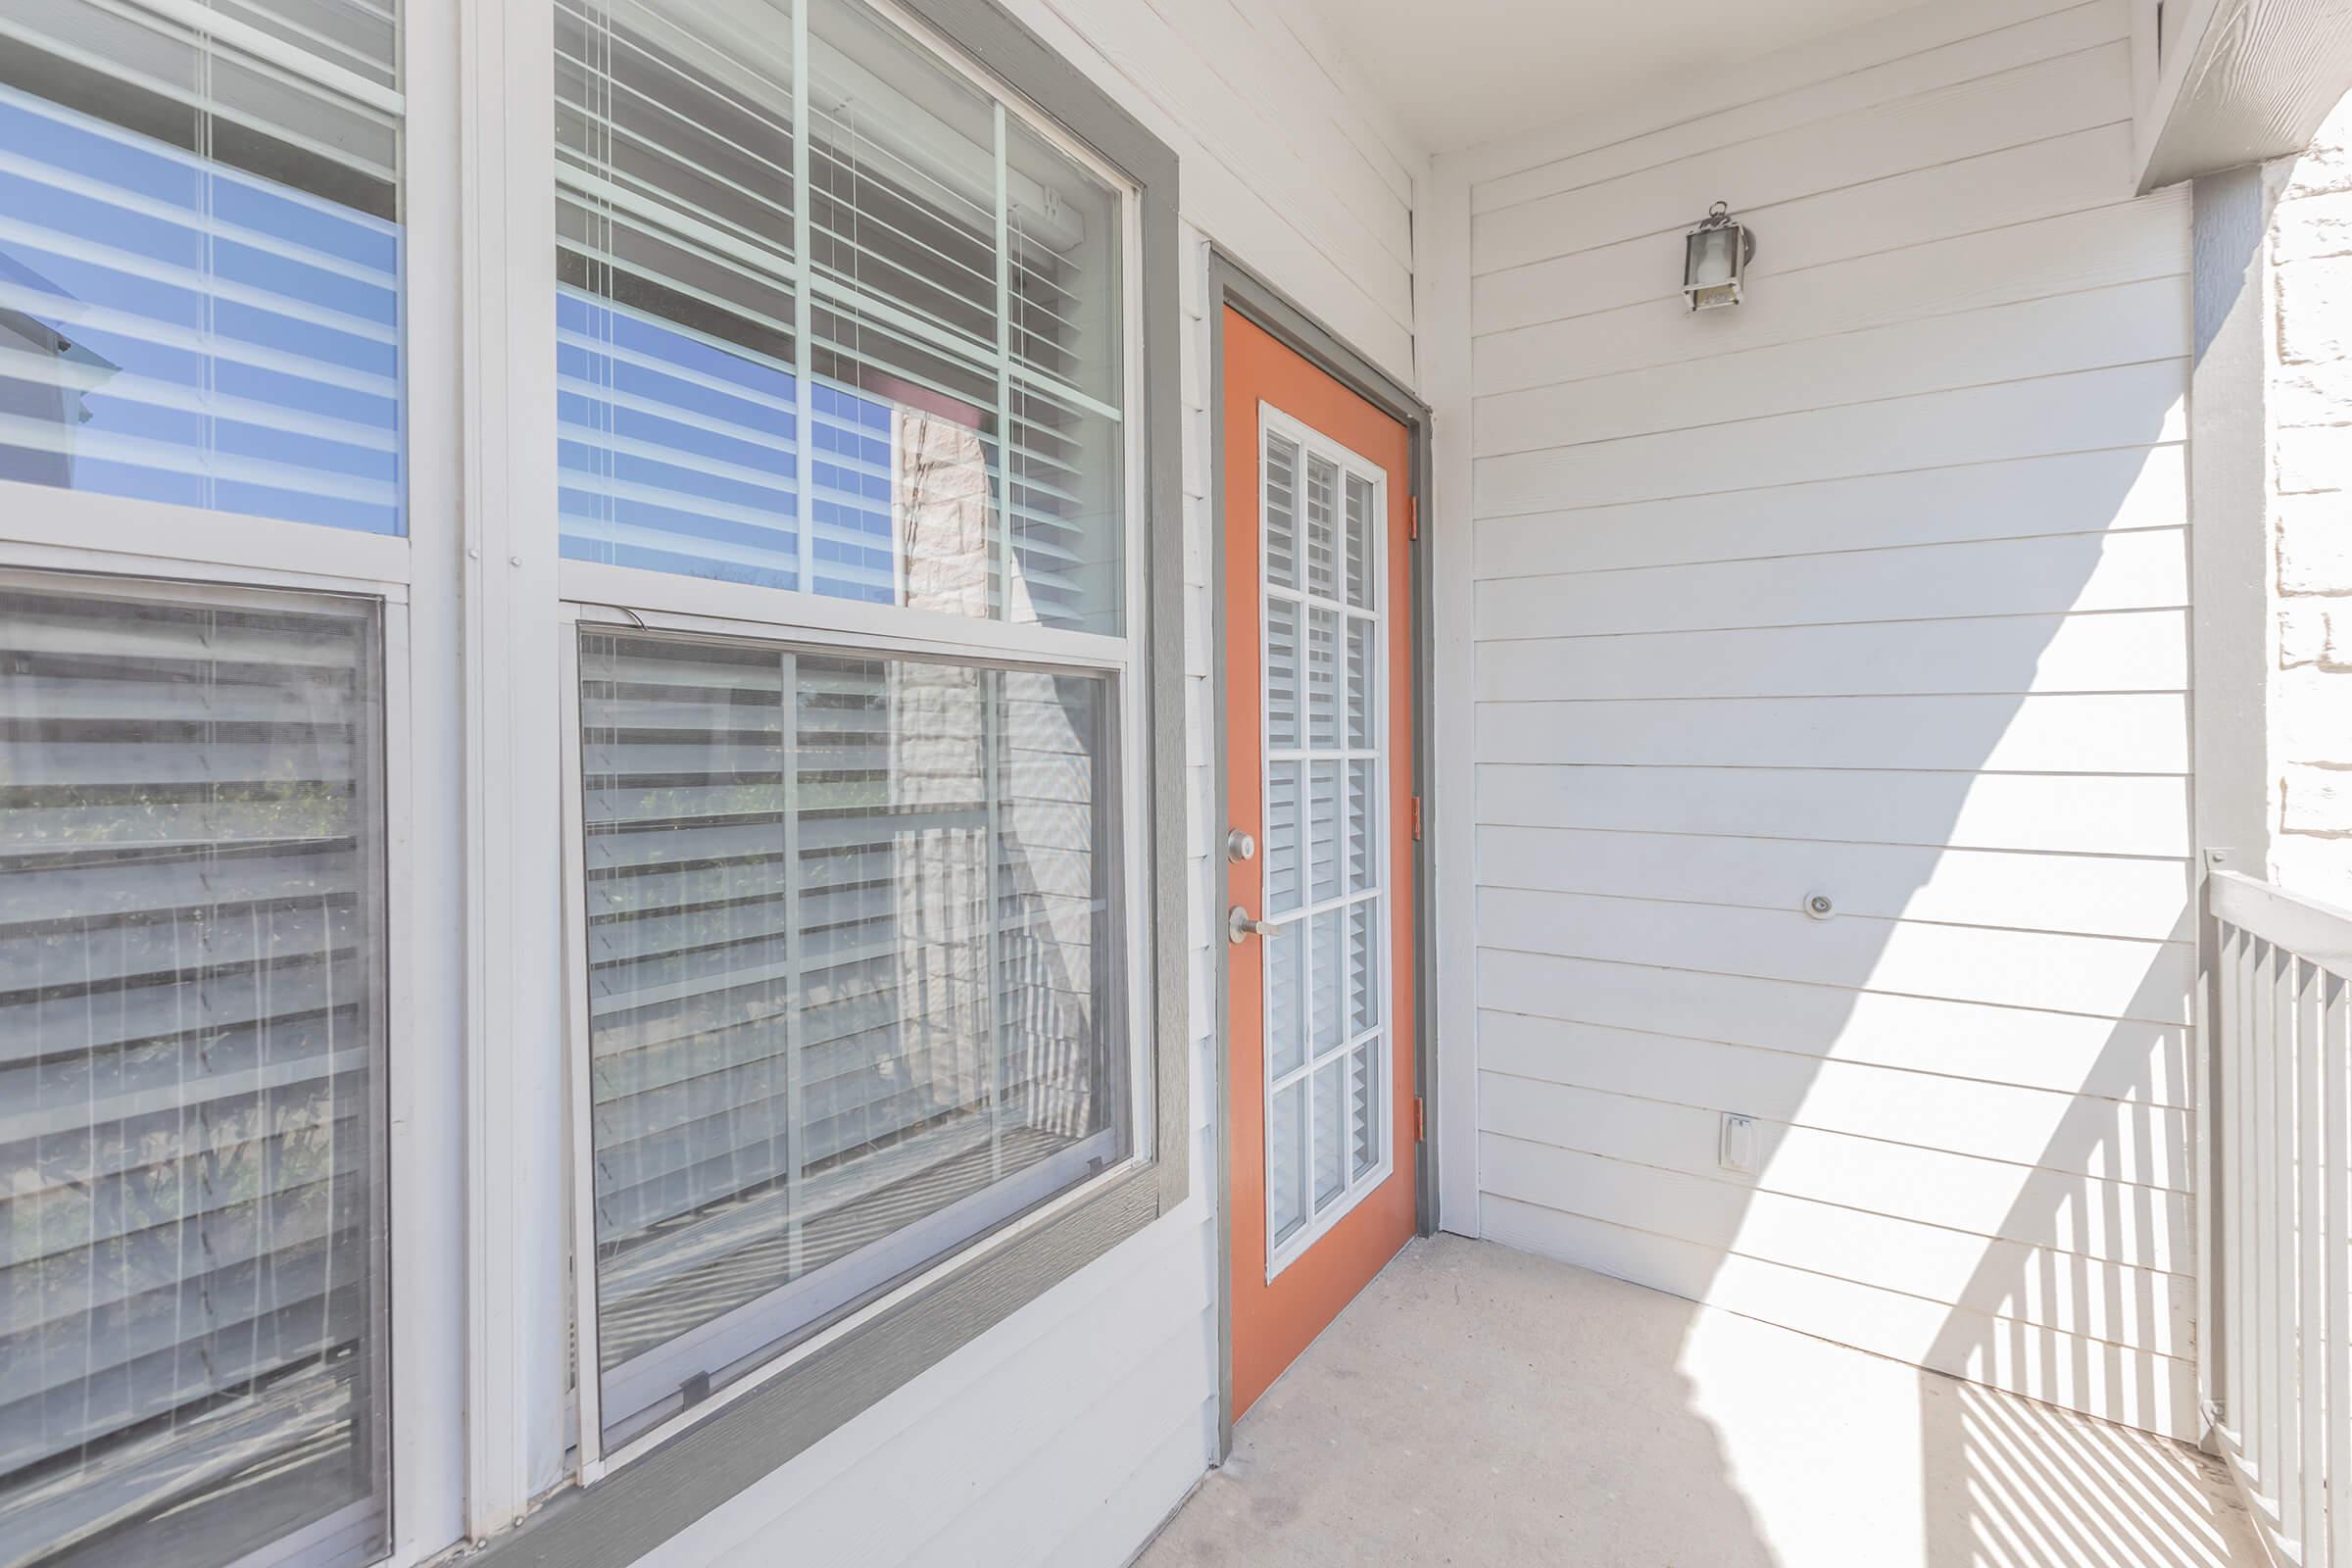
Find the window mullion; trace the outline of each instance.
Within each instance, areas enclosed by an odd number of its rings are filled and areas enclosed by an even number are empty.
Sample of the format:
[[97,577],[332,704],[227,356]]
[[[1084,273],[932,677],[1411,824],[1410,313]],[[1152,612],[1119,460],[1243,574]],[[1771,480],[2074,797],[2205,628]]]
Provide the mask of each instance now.
[[995,190],[994,197],[997,340],[996,349],[1000,496],[1000,525],[998,541],[998,619],[1009,621],[1012,617],[1013,551],[1012,470],[1016,446],[1010,396],[1010,319],[1008,150],[1005,106],[1000,101],[993,104],[992,126]]
[[1005,1083],[1002,1008],[1000,918],[1002,904],[998,882],[1002,820],[1002,791],[1000,732],[1003,679],[999,670],[981,670],[981,728],[985,808],[985,841],[982,848],[984,966],[982,994],[990,1085],[990,1132],[992,1179],[1003,1179]]
[[795,416],[797,588],[804,593],[812,592],[813,557],[812,316],[809,283],[813,271],[810,245],[812,200],[809,186],[810,59],[808,11],[811,0],[793,0],[793,51],[792,181],[794,208]]
[[798,655],[788,650],[780,654],[782,708],[780,723],[785,963],[785,1047],[787,1120],[786,1179],[788,1219],[788,1274],[798,1278],[804,1267],[805,1219],[802,1195],[806,1172],[804,1026],[802,1002],[805,955],[803,929],[803,861],[801,853],[800,748],[798,713]]

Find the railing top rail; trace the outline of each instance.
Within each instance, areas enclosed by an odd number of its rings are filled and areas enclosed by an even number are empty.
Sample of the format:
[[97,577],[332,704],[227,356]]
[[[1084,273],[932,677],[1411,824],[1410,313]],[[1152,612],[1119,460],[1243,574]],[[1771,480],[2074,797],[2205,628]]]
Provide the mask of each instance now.
[[2210,876],[2210,901],[2216,918],[2335,973],[2352,979],[2352,910],[2302,896],[2237,872],[2217,869]]

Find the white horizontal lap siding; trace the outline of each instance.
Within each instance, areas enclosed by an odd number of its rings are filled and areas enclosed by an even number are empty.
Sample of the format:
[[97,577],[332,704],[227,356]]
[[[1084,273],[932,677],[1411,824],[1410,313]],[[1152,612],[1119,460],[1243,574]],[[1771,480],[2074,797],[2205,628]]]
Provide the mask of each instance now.
[[[2129,199],[2126,6],[2005,0],[1979,13],[1903,19],[1770,62],[1763,94],[1726,85],[1722,107],[1472,154],[1466,291],[1473,658],[1459,700],[1474,706],[1479,1224],[1486,1235],[1849,1344],[2154,1429],[2191,1437],[2189,793],[2183,396],[2189,348],[2187,207],[2180,192]],[[1693,318],[1677,295],[1683,231],[1718,198],[1752,224],[1760,244],[1745,304]],[[1756,1119],[1757,1172],[1721,1167],[1724,1113]],[[1834,901],[1827,921],[1800,911],[1810,893]]]

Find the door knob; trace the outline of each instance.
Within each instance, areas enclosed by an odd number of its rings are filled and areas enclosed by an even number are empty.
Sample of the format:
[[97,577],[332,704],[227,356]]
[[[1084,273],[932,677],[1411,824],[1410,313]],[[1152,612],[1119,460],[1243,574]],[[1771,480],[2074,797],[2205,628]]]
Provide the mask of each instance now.
[[1252,935],[1261,935],[1273,928],[1267,922],[1251,917],[1246,907],[1237,904],[1229,909],[1227,924],[1229,943],[1239,945]]

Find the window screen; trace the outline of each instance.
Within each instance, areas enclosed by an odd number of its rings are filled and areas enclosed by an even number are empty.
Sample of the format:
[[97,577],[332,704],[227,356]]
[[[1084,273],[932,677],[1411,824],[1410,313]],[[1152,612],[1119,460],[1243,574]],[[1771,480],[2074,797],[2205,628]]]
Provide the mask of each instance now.
[[154,594],[18,578],[0,586],[0,1563],[220,1565],[270,1542],[302,1543],[319,1563],[370,1561],[384,1546],[385,1407],[379,1099],[382,1085],[380,682],[374,614],[352,601],[194,588]]
[[599,1340],[607,1430],[616,1441],[693,1401],[777,1345],[1125,1154],[1125,1082],[1108,890],[1108,678],[693,638],[589,632],[580,651],[589,1038]]
[[1121,194],[857,0],[712,7],[682,0],[559,0],[559,349],[563,537],[566,557],[988,618],[1114,633],[1124,629]]
[[393,0],[229,0],[163,7],[113,0],[8,0],[0,9],[0,478],[393,535],[402,531],[399,16]]

